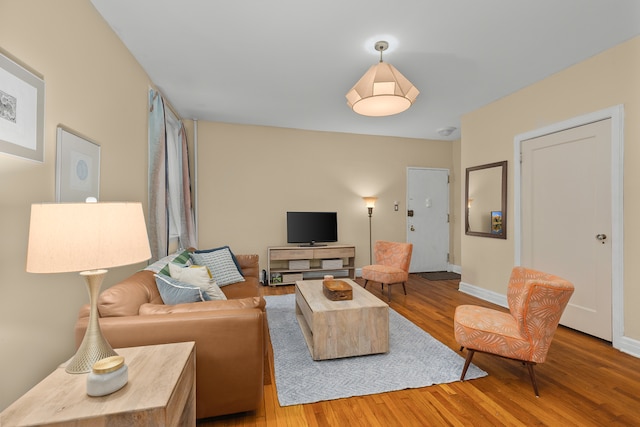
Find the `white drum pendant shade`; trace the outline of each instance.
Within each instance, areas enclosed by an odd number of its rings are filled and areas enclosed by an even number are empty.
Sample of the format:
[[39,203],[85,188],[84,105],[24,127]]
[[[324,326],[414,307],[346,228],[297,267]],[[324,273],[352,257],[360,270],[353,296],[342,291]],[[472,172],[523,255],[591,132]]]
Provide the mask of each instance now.
[[394,67],[389,63],[380,62],[370,68],[346,95],[348,105],[357,113],[366,116],[386,116],[400,113],[408,109],[416,99],[419,93],[418,89]]

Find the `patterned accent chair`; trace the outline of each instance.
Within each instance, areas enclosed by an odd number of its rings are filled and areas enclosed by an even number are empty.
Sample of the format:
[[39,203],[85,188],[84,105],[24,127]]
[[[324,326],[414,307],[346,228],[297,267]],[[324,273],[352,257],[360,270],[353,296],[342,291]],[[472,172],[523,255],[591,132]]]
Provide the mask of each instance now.
[[406,290],[405,283],[408,279],[408,274],[411,258],[413,246],[411,243],[405,243],[382,241],[375,241],[374,254],[376,264],[362,267],[362,277],[365,279],[364,288],[366,288],[368,281],[380,282],[383,291],[386,283],[388,287],[387,295],[390,302],[391,300],[391,286],[395,284],[402,284],[404,293],[406,296]]
[[475,352],[481,352],[519,361],[527,366],[536,397],[540,397],[533,369],[535,364],[544,362],[562,314],[574,290],[573,284],[559,277],[524,267],[515,267],[512,271],[508,287],[508,303],[510,312],[508,313],[472,305],[457,306],[454,317],[454,327],[455,339],[461,346],[461,351],[466,347],[468,352],[461,377],[462,382]]

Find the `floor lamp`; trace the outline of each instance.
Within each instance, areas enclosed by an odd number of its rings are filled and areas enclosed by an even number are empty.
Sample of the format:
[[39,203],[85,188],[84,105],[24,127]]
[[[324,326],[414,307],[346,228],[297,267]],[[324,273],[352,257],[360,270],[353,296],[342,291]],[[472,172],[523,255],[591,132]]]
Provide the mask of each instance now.
[[372,259],[372,236],[371,221],[373,209],[375,207],[375,203],[377,199],[376,197],[363,197],[365,203],[368,210],[369,224],[369,235],[370,257],[370,265],[373,264]]
[[65,368],[68,373],[81,373],[90,372],[94,363],[99,360],[117,354],[102,335],[98,319],[97,300],[102,282],[107,272],[106,268],[128,265],[148,260],[151,256],[146,227],[141,203],[90,203],[70,203],[32,204],[31,211],[26,271],[33,273],[51,273],[78,272],[85,280],[90,299],[90,316],[86,332],[82,342],[76,353]]

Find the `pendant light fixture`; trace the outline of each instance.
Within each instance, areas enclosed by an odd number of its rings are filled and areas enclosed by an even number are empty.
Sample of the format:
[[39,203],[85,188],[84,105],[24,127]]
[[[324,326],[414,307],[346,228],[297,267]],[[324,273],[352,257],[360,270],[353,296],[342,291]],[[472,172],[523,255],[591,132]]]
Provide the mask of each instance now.
[[382,62],[382,52],[388,49],[388,41],[379,41],[374,44],[375,50],[380,52],[380,59],[379,63],[371,67],[346,95],[348,105],[358,114],[377,117],[397,114],[406,110],[412,105],[419,93],[418,89],[395,68],[390,64]]

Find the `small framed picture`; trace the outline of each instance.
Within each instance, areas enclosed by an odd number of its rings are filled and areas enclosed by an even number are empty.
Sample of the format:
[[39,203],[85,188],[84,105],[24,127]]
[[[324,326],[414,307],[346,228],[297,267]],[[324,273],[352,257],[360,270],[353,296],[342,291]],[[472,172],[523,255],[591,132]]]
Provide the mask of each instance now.
[[501,234],[503,229],[502,212],[500,211],[491,211],[491,233],[494,234]]
[[89,196],[99,199],[100,177],[100,146],[94,142],[60,126],[57,129],[57,151],[56,174],[56,201],[61,202],[84,202]]
[[44,161],[44,96],[45,86],[44,81],[0,53],[0,151],[15,156],[40,162]]

